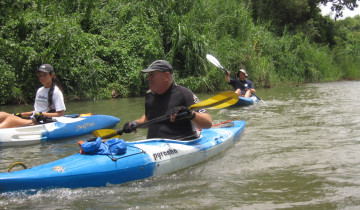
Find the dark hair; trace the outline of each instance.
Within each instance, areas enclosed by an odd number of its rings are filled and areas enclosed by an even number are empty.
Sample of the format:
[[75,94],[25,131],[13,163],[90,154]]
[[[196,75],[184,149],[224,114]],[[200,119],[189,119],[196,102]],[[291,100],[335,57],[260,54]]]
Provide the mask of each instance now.
[[[58,79],[57,79],[55,75],[54,76],[52,79],[52,84],[49,90],[48,95],[48,106],[51,111],[51,105],[53,104],[53,100],[52,98],[55,86],[55,85],[58,86],[58,87],[62,93],[63,91],[63,90]],[[52,74],[54,73],[50,73],[48,74]]]

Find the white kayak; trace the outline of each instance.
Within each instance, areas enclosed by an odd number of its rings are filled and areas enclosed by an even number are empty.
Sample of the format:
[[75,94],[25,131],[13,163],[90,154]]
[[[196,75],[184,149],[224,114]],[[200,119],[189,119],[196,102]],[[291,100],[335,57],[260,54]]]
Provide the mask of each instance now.
[[8,128],[0,129],[0,146],[28,145],[30,144],[39,143],[43,141],[71,138],[89,134],[98,129],[111,128],[115,126],[121,119],[112,116],[106,115],[93,115],[81,117],[81,115],[77,114],[75,115],[69,115],[62,117],[57,117],[52,119],[56,121],[53,122],[31,126],[28,126],[12,128]]

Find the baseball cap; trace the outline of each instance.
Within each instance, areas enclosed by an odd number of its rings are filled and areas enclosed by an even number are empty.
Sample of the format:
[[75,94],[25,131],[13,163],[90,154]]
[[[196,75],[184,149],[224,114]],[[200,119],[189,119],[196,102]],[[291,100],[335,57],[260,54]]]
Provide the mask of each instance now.
[[248,75],[246,71],[247,70],[241,69],[238,71],[238,75],[240,72],[243,72],[247,78]]
[[143,73],[148,73],[154,71],[170,72],[171,75],[173,73],[173,69],[172,67],[167,61],[163,60],[157,60],[150,64],[150,66],[146,69],[140,71]]
[[54,71],[53,67],[49,64],[43,64],[39,67],[38,71],[41,71],[47,73],[54,73]]

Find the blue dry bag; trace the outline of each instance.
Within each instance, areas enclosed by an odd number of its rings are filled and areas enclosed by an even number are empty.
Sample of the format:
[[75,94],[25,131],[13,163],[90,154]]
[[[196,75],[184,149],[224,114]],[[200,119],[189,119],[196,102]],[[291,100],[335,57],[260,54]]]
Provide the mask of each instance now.
[[84,142],[80,145],[85,154],[107,155],[120,155],[125,153],[126,151],[126,144],[124,140],[123,139],[119,139],[117,138],[111,139],[105,142],[102,142],[102,140],[99,136],[95,141],[88,141]]

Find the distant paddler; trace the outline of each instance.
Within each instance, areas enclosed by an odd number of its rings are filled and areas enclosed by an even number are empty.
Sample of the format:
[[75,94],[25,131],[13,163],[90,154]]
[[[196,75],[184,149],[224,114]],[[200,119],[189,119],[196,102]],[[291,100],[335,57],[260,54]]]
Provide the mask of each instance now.
[[230,78],[230,72],[226,70],[225,79],[234,89],[236,94],[238,94],[238,95],[246,98],[250,98],[254,92],[255,95],[256,91],[252,82],[253,81],[251,81],[247,79],[248,75],[245,69],[240,69],[237,73],[237,78],[239,79],[234,78]]

